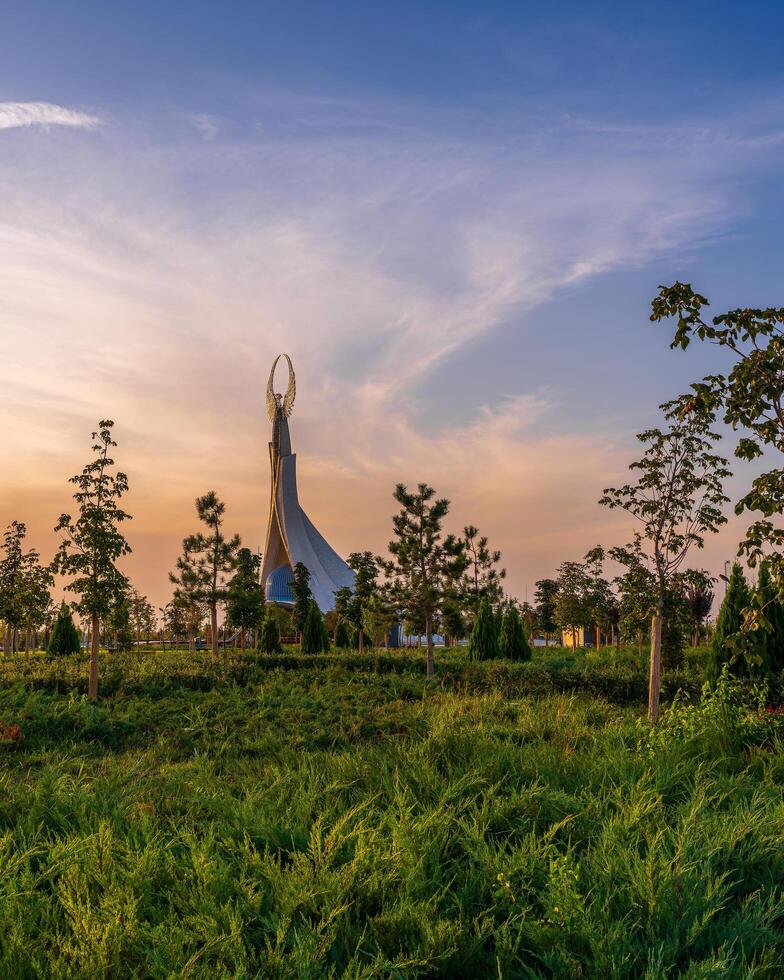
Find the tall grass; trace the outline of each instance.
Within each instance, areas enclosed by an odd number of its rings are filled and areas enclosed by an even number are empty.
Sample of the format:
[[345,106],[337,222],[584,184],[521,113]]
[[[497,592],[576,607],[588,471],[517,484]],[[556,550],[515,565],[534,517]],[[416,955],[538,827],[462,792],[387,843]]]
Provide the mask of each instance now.
[[608,667],[574,658],[558,671],[547,657],[528,665],[474,665],[449,657],[430,686],[411,660],[386,658],[379,673],[356,669],[352,658],[222,658],[216,663],[201,655],[117,657],[103,666],[108,699],[90,705],[76,683],[85,667],[20,657],[0,666],[0,720],[21,724],[24,739],[17,749],[0,752],[0,977],[648,977],[779,977],[784,975],[784,755],[775,724],[746,724],[749,710],[675,703],[654,737],[644,730],[634,688],[599,696]]

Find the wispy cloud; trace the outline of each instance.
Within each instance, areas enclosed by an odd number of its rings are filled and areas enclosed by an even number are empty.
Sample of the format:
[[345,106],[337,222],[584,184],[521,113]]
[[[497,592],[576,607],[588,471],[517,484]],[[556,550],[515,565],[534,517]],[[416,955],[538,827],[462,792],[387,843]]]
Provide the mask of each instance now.
[[91,129],[100,124],[101,120],[97,116],[48,102],[0,102],[0,129],[37,126],[61,126]]

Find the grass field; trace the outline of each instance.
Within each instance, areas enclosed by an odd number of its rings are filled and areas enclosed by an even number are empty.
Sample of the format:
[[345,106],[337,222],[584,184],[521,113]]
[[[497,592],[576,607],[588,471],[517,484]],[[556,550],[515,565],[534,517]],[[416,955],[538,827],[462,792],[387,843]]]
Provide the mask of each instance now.
[[[719,699],[697,706],[676,705],[653,736],[640,722],[645,677],[634,656],[578,655],[550,651],[529,664],[465,664],[463,653],[442,654],[434,683],[425,681],[420,658],[398,655],[379,658],[230,655],[212,663],[208,654],[115,655],[102,663],[102,703],[93,706],[83,698],[86,664],[20,656],[0,661],[0,721],[22,725],[22,743],[0,750],[0,977],[635,977],[782,977],[784,969],[784,762],[778,719]],[[665,692],[699,689],[697,675],[666,676]]]

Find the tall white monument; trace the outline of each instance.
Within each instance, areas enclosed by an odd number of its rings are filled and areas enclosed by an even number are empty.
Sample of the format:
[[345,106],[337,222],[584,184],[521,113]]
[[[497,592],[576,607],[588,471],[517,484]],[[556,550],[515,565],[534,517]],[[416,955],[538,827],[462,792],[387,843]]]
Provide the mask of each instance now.
[[[338,588],[346,586],[354,590],[355,574],[318,531],[299,504],[296,474],[296,454],[292,454],[288,420],[292,412],[296,391],[295,374],[288,354],[278,355],[273,363],[267,386],[267,409],[272,428],[272,438],[269,444],[271,473],[270,511],[262,565],[261,580],[267,601],[283,605],[292,605],[294,599],[291,587],[294,567],[299,561],[309,569],[311,593],[323,613],[334,607],[334,593]],[[288,364],[288,386],[284,396],[273,391],[275,368],[282,355]]]

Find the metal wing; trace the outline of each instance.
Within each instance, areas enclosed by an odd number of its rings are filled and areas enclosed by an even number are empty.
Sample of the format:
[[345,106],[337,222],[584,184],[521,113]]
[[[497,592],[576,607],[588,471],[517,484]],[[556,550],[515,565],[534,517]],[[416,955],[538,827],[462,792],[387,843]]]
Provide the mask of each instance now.
[[283,411],[284,417],[289,417],[293,410],[293,406],[296,394],[296,383],[295,376],[291,360],[288,354],[283,354],[288,364],[289,376],[287,390],[283,400]]
[[280,358],[279,354],[275,359],[272,365],[267,385],[266,399],[268,415],[270,422],[274,422],[276,415],[276,402],[273,387],[274,374],[276,366]]

